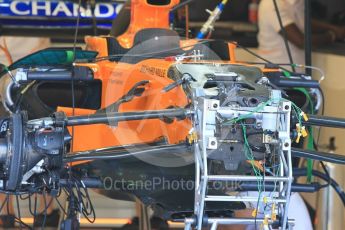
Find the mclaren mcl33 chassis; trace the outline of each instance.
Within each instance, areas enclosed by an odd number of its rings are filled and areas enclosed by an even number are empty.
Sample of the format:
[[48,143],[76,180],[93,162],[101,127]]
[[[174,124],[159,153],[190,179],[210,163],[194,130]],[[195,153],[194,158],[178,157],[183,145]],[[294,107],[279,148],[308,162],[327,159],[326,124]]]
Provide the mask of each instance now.
[[[2,107],[0,150],[0,184],[2,192],[15,195],[43,193],[57,196],[63,191],[67,194],[69,203],[64,228],[78,228],[77,216],[81,213],[88,217],[94,214],[87,189],[91,188],[111,198],[123,200],[140,199],[144,205],[152,207],[156,215],[168,220],[184,222],[187,229],[211,225],[214,230],[218,224],[258,224],[283,229],[294,224],[287,212],[291,192],[315,192],[322,188],[321,184],[297,184],[293,178],[306,175],[306,169],[293,169],[293,156],[344,164],[344,157],[297,148],[312,125],[345,128],[345,120],[308,114],[304,105],[321,104],[319,83],[302,74],[289,73],[290,77],[286,77],[287,71],[271,63],[262,68],[236,62],[234,54],[234,44],[210,40],[190,41],[188,46],[180,47],[180,41],[167,29],[147,29],[139,32],[137,45],[130,49],[121,48],[114,38],[106,37],[87,38],[89,47],[107,45],[108,51],[97,56],[96,52],[77,49],[49,49],[38,52],[20,60],[4,70],[0,79]],[[246,218],[234,218],[234,212],[256,206],[254,216]],[[342,190],[333,180],[331,184],[344,197]],[[304,90],[294,90],[298,86]],[[313,173],[322,177],[320,172]]]

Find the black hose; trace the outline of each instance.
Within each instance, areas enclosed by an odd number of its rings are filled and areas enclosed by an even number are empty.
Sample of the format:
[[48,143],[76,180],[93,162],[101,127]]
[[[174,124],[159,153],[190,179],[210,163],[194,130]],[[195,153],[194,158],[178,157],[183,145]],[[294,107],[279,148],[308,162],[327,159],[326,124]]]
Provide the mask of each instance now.
[[335,128],[345,128],[345,119],[332,117],[323,116],[313,115],[308,115],[308,121],[306,121],[302,122],[306,125],[311,126],[309,125],[318,126]]
[[[97,178],[82,178],[78,181],[82,181],[83,185],[85,185],[86,188],[103,188],[104,186],[103,181],[101,179]],[[73,188],[74,184],[73,181],[72,181],[68,179],[61,179],[59,180],[59,184],[61,187],[65,187],[72,186]]]
[[291,153],[293,157],[295,157],[311,159],[315,160],[328,162],[336,164],[345,164],[345,156],[341,155],[328,153],[320,152],[309,150],[302,149],[296,148],[291,148]]
[[292,88],[296,87],[301,88],[319,88],[320,86],[319,82],[315,80],[296,79],[290,78],[288,78],[284,77],[286,78],[282,78],[276,79],[278,80],[272,83],[274,83],[279,87],[288,88]]
[[[321,185],[317,183],[309,184],[301,184],[293,183],[291,187],[291,192],[300,192],[313,193],[319,191],[319,190],[321,187]],[[258,190],[257,185],[257,183],[241,183],[238,188],[237,191],[256,191]],[[264,185],[265,191],[270,192],[272,192],[276,190],[277,189],[277,185],[273,183],[267,183],[267,181]]]
[[94,78],[92,71],[89,68],[85,67],[76,66],[72,68],[74,69],[66,70],[42,71],[38,70],[31,70],[27,71],[27,80],[32,81],[72,81],[70,80],[79,81],[92,81]]
[[186,5],[187,5],[195,1],[196,0],[187,0],[183,2],[182,2],[175,6],[169,11],[172,12],[173,12],[185,6]]
[[273,65],[282,70],[289,72],[291,72],[291,71],[278,64],[276,64],[265,58],[256,53],[249,49],[243,46],[242,46],[236,42],[230,42],[232,41],[228,42],[237,46],[237,47],[242,49],[253,56],[271,65]]
[[[345,207],[345,193],[341,186],[333,179],[329,177],[325,174],[315,170],[312,170],[312,175],[321,179],[325,181],[331,185],[334,189],[338,195],[342,202]],[[295,177],[306,176],[306,175],[308,171],[306,168],[297,168],[293,169],[293,176]]]

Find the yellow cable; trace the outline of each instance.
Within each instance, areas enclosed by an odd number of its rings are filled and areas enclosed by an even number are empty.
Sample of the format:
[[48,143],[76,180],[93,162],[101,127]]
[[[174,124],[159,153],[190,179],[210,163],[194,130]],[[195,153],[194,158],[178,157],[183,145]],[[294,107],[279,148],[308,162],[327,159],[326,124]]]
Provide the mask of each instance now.
[[227,4],[228,0],[223,0],[222,3],[222,4],[226,5],[224,4]]

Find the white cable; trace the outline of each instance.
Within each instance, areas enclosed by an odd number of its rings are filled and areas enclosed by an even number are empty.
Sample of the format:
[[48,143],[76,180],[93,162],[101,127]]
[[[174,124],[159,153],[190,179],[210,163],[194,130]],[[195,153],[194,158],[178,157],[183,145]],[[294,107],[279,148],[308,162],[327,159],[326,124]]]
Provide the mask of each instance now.
[[315,94],[316,98],[316,100],[315,111],[318,111],[323,103],[323,100],[322,95],[320,89],[310,89],[310,92],[314,94]]
[[315,70],[319,72],[321,76],[319,80],[319,84],[320,83],[324,80],[325,80],[325,75],[324,71],[320,68],[313,66],[307,66],[299,64],[293,64],[297,67],[304,68]]

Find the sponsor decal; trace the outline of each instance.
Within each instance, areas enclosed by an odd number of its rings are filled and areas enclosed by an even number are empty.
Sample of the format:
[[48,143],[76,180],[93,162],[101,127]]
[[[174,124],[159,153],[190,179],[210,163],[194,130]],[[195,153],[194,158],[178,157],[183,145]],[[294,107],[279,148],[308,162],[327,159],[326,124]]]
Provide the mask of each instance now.
[[[2,16],[26,16],[49,17],[78,17],[78,4],[68,1],[56,1],[34,0],[31,1],[27,0],[0,0],[0,11]],[[111,19],[115,18],[117,14],[120,10],[122,8],[122,4],[106,2],[98,2],[95,6],[94,13],[96,18],[103,19]],[[82,18],[92,18],[92,12],[90,6],[86,7],[81,7],[81,14],[80,14]]]

